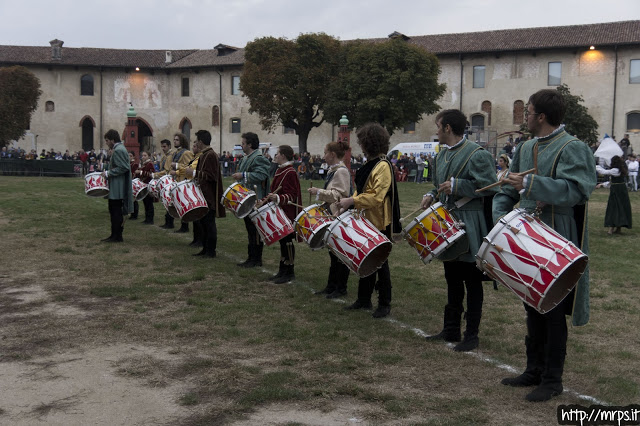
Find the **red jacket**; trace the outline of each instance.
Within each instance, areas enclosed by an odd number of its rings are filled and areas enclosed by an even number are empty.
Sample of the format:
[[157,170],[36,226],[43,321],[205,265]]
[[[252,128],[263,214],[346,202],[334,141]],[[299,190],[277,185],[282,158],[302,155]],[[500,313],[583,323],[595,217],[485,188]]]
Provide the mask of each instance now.
[[302,198],[299,178],[295,170],[291,165],[288,165],[283,167],[279,167],[276,171],[273,179],[271,183],[270,192],[278,194],[279,200],[279,205],[292,222],[301,210],[301,208],[287,203],[290,201],[298,205],[302,205]]
[[[155,171],[153,163],[150,159],[142,166],[142,168],[137,169],[141,171],[141,172],[138,177],[143,181],[143,182],[148,184],[151,180],[154,172]],[[132,171],[133,173],[133,169],[132,167]]]

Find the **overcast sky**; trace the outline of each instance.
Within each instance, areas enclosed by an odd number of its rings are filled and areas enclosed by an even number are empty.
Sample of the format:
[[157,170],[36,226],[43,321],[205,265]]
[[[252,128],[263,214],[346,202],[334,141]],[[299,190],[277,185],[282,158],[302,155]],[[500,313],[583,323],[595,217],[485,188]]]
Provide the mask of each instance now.
[[452,0],[448,1],[416,0],[207,0],[0,0],[0,45],[49,46],[48,42],[56,38],[64,41],[64,47],[91,47],[145,49],[209,49],[220,43],[241,47],[258,37],[273,36],[293,39],[301,33],[324,32],[342,40],[385,37],[394,31],[409,35],[420,35],[607,22],[640,19],[640,0]]

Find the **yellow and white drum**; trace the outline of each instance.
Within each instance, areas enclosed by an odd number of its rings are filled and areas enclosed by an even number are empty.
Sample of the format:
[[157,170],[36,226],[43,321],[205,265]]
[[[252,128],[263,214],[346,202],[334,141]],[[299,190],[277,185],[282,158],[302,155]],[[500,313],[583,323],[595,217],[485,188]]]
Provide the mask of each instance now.
[[408,242],[418,253],[423,262],[427,265],[435,257],[443,260],[441,256],[455,244],[465,244],[467,238],[466,233],[461,224],[452,213],[439,202],[431,206],[411,222],[408,226],[403,229],[402,235]]
[[225,208],[233,212],[237,218],[243,218],[250,214],[256,202],[256,193],[240,184],[239,182],[235,182],[228,187],[221,198],[221,202]]
[[522,209],[517,209],[502,217],[485,238],[476,256],[477,266],[489,276],[507,287],[526,303],[543,314],[553,309],[571,292],[584,272],[588,263],[588,257],[572,243],[537,218]]
[[308,244],[312,250],[318,250],[324,247],[324,236],[332,221],[331,213],[321,204],[313,204],[305,209],[297,215],[294,221],[295,232]]

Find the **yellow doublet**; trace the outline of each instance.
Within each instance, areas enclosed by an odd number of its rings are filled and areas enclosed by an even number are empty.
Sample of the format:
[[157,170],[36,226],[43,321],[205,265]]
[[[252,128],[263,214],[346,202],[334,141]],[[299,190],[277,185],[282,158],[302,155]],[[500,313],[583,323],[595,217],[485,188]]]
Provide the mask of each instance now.
[[365,186],[364,191],[360,194],[356,192],[353,197],[355,208],[359,210],[365,210],[365,216],[378,230],[384,230],[392,222],[392,216],[391,199],[387,194],[392,184],[392,177],[391,170],[387,162],[381,160],[374,168],[369,176]]
[[198,153],[194,156],[193,160],[191,160],[189,164],[183,165],[178,164],[178,168],[176,172],[176,181],[181,181],[187,179],[193,180],[191,179],[194,179],[190,176],[186,176],[186,172],[184,171],[188,168],[192,168],[195,172],[197,166],[198,160],[201,154],[202,153]]
[[[193,159],[195,155],[191,151],[187,150],[182,154],[177,164],[175,179],[177,183],[185,179],[184,170]],[[182,176],[181,176],[176,172],[181,168],[183,169]],[[169,166],[171,167],[171,162],[169,162]],[[171,159],[173,162],[173,157]]]
[[[175,151],[174,149],[170,149],[167,153],[168,154],[164,154],[160,161],[160,166],[163,167],[162,169],[157,172],[153,173],[153,178],[157,179],[165,175],[170,174],[169,173],[171,169],[171,160]],[[164,163],[164,168],[163,166]]]

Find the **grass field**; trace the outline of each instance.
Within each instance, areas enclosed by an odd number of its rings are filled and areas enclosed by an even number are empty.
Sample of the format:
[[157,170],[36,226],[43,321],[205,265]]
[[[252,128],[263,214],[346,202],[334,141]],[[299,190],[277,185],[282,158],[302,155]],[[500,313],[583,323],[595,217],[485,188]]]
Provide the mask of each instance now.
[[[596,189],[589,206],[591,289],[591,323],[583,328],[570,328],[564,384],[569,391],[547,403],[532,404],[523,401],[527,390],[502,387],[499,379],[510,374],[503,365],[524,368],[524,310],[520,301],[507,289],[486,285],[479,350],[470,354],[455,353],[446,344],[425,342],[416,329],[432,334],[441,330],[446,288],[441,262],[424,265],[405,241],[395,244],[390,259],[393,288],[392,314],[388,319],[374,321],[368,311],[348,312],[341,308],[355,299],[357,278],[351,275],[348,296],[342,301],[329,301],[311,293],[325,285],[330,260],[326,250],[313,252],[303,244],[297,245],[296,282],[277,286],[266,281],[277,269],[280,245],[265,248],[262,269],[242,270],[235,265],[246,257],[246,235],[243,222],[230,215],[218,221],[218,256],[215,260],[191,257],[197,250],[187,247],[192,234],[176,234],[159,228],[165,210],[156,203],[156,226],[145,226],[140,221],[128,221],[124,233],[125,244],[99,243],[110,232],[106,200],[84,196],[82,179],[4,177],[0,178],[0,234],[3,244],[0,296],[0,363],[28,363],[53,354],[93,348],[116,343],[136,343],[162,349],[174,357],[169,361],[152,356],[123,353],[113,366],[118,375],[161,391],[179,383],[183,388],[170,401],[185,409],[176,424],[268,424],[329,424],[348,424],[357,420],[363,424],[457,425],[462,424],[556,424],[556,407],[560,404],[591,405],[587,395],[607,404],[624,405],[640,402],[639,312],[640,281],[637,277],[638,230],[623,230],[623,235],[607,236],[603,221],[608,192]],[[399,183],[402,216],[416,209],[429,184]],[[20,304],[8,292],[35,285],[43,287],[47,297]],[[12,414],[0,399],[0,424]],[[640,195],[631,193],[633,211],[640,210]]]

